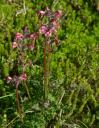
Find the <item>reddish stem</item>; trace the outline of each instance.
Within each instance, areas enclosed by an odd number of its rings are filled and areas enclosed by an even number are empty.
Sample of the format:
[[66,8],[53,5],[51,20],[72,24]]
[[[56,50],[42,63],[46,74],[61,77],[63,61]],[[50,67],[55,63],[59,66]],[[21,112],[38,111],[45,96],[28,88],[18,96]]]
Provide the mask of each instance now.
[[23,122],[22,116],[22,112],[20,106],[19,99],[19,95],[18,90],[19,82],[17,82],[16,87],[16,99],[17,109],[21,119]]
[[28,98],[31,99],[29,92],[29,91],[26,81],[24,84],[27,92]]
[[46,41],[44,44],[44,87],[45,95],[45,99],[47,99],[48,93],[48,89],[47,76],[47,67],[46,54],[47,56],[46,49]]

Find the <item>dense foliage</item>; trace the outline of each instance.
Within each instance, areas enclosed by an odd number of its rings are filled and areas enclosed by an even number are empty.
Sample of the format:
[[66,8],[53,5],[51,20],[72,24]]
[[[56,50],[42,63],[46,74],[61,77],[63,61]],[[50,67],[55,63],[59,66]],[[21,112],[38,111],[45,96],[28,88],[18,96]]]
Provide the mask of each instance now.
[[[0,128],[66,128],[99,128],[99,62],[99,0],[6,0],[0,0]],[[45,72],[44,53],[44,42],[50,40],[45,37],[41,35],[35,42],[35,45],[31,45],[30,39],[25,40],[18,42],[20,46],[20,49],[16,50],[16,43],[14,48],[13,42],[17,33],[21,33],[24,34],[24,28],[28,28],[28,33],[38,33],[39,27],[44,23],[49,23],[45,17],[43,20],[41,16],[39,19],[38,12],[40,10],[45,10],[46,7],[48,7],[54,12],[58,10],[62,10],[62,16],[59,20],[60,27],[57,31],[57,35],[51,38],[50,52],[47,51],[49,50],[47,47],[46,62],[46,66],[47,68]],[[18,86],[18,91],[16,87],[16,82],[13,83],[9,81],[10,76],[14,78],[15,81],[19,80],[14,77],[14,75],[19,75],[18,79],[19,78],[22,80]],[[24,47],[24,43],[29,49],[25,48],[21,51],[21,46]],[[23,70],[23,66],[26,73],[22,74]],[[46,86],[48,83],[48,88],[46,91]],[[47,91],[46,98],[44,97],[46,92]],[[19,109],[17,104],[21,107]]]

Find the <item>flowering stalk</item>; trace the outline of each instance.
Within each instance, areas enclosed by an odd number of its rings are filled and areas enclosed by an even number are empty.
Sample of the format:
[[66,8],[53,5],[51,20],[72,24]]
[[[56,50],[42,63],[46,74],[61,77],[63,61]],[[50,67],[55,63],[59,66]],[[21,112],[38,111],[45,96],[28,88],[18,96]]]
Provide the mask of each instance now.
[[51,56],[50,52],[51,48],[50,50],[50,43],[47,42],[49,41],[45,41],[44,44],[44,86],[45,96],[45,100],[47,100],[49,91],[49,84],[50,70],[50,54]]
[[31,99],[29,92],[28,86],[27,85],[25,81],[24,85],[27,92],[28,98]]
[[47,97],[47,89],[46,84],[47,86],[46,82],[47,83],[46,77],[47,79],[47,69],[46,65],[47,67],[46,62],[46,42],[44,42],[44,85],[45,93],[45,97]]
[[[23,82],[25,88],[29,99],[30,99],[30,96],[28,87],[26,82],[27,80],[26,68],[27,66],[31,67],[32,65],[31,59],[30,61],[27,61],[27,59],[25,55],[26,51],[25,53],[26,50],[33,51],[34,47],[34,42],[38,36],[38,33],[31,33],[31,35],[28,31],[27,27],[25,28],[24,29],[23,34],[19,33],[16,33],[15,38],[12,44],[12,47],[15,51],[16,49],[17,55],[16,61],[17,65],[16,63],[17,67],[16,65],[12,70],[13,74],[13,76],[11,76],[9,75],[6,80],[7,80],[7,83],[13,83],[11,84],[15,85],[16,89],[16,99],[17,109],[21,119],[22,119],[22,113],[19,100],[19,94],[18,92],[19,88],[18,88],[21,82]],[[18,68],[22,70],[20,71],[23,73],[19,74],[18,69]],[[17,70],[17,72],[13,70],[15,67]],[[29,43],[27,42],[28,40],[29,42]]]
[[47,99],[48,95],[48,74],[47,61],[47,44],[48,43],[44,42],[44,87],[45,95],[45,99]]
[[[26,51],[26,50],[33,51],[35,47],[35,42],[41,33],[43,35],[44,39],[43,47],[44,63],[44,83],[45,99],[49,98],[48,97],[49,89],[50,69],[51,53],[51,47],[52,43],[58,44],[57,31],[60,27],[58,21],[60,18],[62,14],[60,10],[53,12],[47,7],[44,11],[39,11],[38,14],[39,17],[42,21],[40,25],[39,32],[31,33],[29,31],[27,27],[24,28],[23,33],[24,34],[18,33],[16,33],[15,38],[12,44],[12,48],[17,51],[16,52],[18,57],[16,58],[17,62],[17,67],[19,70],[21,66],[21,73],[20,75],[18,71],[17,73],[15,72],[13,70],[13,73],[16,73],[15,75],[10,77],[10,76],[7,77],[7,81],[8,83],[11,82],[15,85],[16,85],[16,99],[18,110],[21,117],[21,110],[20,106],[19,99],[18,87],[21,82],[24,81],[24,86],[27,92],[28,97],[30,100],[30,96],[28,87],[26,81],[27,80],[26,67],[28,66],[27,63],[27,59],[25,55]],[[43,23],[43,18],[44,17],[46,17],[46,21],[44,18],[44,20],[47,23]],[[30,64],[31,66],[31,63]]]
[[49,98],[48,97],[49,90],[49,86],[50,72],[50,65],[51,55],[51,51],[50,44],[47,42],[45,42],[45,43],[44,47],[45,45],[44,50],[44,83],[45,95],[45,99]]
[[44,12],[43,10],[39,11],[38,15],[40,19],[42,19],[43,22],[43,17],[46,17],[47,18],[46,22],[47,20],[47,23],[42,23],[41,27],[40,25],[39,33],[43,35],[45,39],[44,42],[44,87],[45,95],[45,99],[47,99],[49,90],[48,85],[49,85],[50,69],[50,57],[51,59],[50,55],[51,56],[50,52],[51,54],[50,50],[51,52],[50,46],[51,48],[51,43],[55,42],[56,46],[58,43],[57,33],[56,35],[57,31],[57,29],[59,29],[60,25],[59,27],[58,21],[62,14],[60,10],[59,10],[55,12],[53,12],[47,7]]
[[16,88],[16,101],[18,113],[20,114],[20,118],[22,113],[19,100],[19,96],[18,89],[19,83],[17,83]]
[[48,65],[47,63],[48,67],[47,65],[48,71],[48,82],[50,78],[50,68],[51,56],[51,47],[49,43],[47,43],[48,51],[48,56],[47,61],[48,59]]

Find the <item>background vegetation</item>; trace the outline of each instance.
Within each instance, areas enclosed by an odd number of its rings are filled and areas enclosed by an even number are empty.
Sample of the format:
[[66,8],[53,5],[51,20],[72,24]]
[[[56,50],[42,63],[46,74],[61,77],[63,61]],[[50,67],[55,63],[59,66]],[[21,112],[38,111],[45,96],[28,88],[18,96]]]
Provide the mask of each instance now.
[[[43,127],[50,128],[99,128],[99,1],[97,0],[6,0],[0,0],[0,128],[45,128]],[[14,36],[16,32],[22,32],[22,28],[27,25],[31,33],[32,32],[36,32],[40,21],[37,16],[37,10],[43,10],[47,6],[53,10],[62,10],[63,15],[60,21],[61,27],[58,32],[59,43],[57,47],[52,45],[53,49],[51,56],[50,70],[49,85],[49,92],[47,101],[44,100],[44,89],[43,84],[44,80],[43,73],[43,59],[42,38],[36,42],[36,48],[31,52],[27,52],[27,57],[31,59],[33,64],[31,68],[27,68],[26,71],[28,75],[28,86],[31,99],[28,99],[26,91],[23,86],[24,84],[19,85],[20,103],[22,110],[22,116],[23,120],[21,120],[18,112],[17,111],[15,91],[16,91],[15,86],[7,83],[5,78],[12,72],[15,72],[15,60],[17,59],[17,55],[16,51],[12,49],[12,44]]]

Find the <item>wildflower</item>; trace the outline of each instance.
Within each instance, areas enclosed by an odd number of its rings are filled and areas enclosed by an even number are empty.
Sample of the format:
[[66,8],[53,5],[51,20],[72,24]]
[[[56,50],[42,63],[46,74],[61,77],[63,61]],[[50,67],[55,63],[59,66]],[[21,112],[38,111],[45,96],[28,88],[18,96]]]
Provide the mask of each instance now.
[[8,76],[6,79],[8,84],[9,83],[12,81],[12,77]]
[[23,38],[23,35],[20,33],[16,33],[15,38],[17,40],[19,40]]
[[45,14],[45,11],[40,10],[39,12],[38,10],[38,16],[40,20]]
[[26,73],[22,73],[19,78],[21,78],[19,79],[23,81],[27,80],[27,76]]
[[17,41],[16,43],[15,40],[12,44],[12,47],[13,49],[18,47]]
[[26,25],[23,29],[24,38],[29,38],[30,33],[28,27]]
[[39,30],[40,33],[45,34],[47,31],[47,27],[44,25],[42,25]]
[[53,31],[51,28],[44,25],[40,27],[39,31],[40,33],[45,35],[46,37],[50,37],[52,35]]
[[44,16],[45,15],[45,11],[40,10],[38,13],[40,16]]
[[46,8],[46,16],[51,18],[52,14],[51,10],[47,7]]
[[55,16],[56,18],[60,18],[62,16],[62,12],[63,11],[59,10],[55,12]]
[[59,26],[58,22],[54,19],[51,20],[52,25],[56,27],[56,29],[58,25]]
[[45,35],[46,37],[50,37],[52,33],[52,31],[50,30],[46,32]]
[[38,33],[37,32],[30,35],[31,40],[32,39],[35,40],[38,38]]

